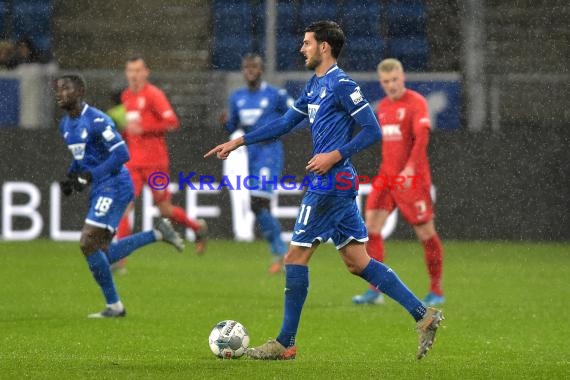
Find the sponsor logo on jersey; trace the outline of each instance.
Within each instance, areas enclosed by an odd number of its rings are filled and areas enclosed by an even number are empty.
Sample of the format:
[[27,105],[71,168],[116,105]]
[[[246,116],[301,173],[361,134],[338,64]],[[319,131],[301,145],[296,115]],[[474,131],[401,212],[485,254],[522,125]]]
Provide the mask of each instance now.
[[85,148],[86,144],[84,143],[75,143],[77,144],[72,144],[68,145],[68,147],[72,154],[75,160],[81,160],[84,158],[85,152]]
[[239,116],[241,124],[245,126],[251,126],[255,125],[260,117],[263,113],[263,109],[259,108],[254,108],[250,109],[243,109],[239,110]]
[[141,117],[140,116],[140,112],[138,111],[128,111],[126,114],[127,123],[128,122],[139,122]]
[[350,94],[350,97],[353,103],[356,105],[365,100],[360,90],[360,87],[356,87],[354,91]]
[[320,107],[320,105],[312,104],[308,104],[308,109],[309,119],[310,123],[313,123],[315,119],[316,114],[318,111]]
[[388,141],[397,141],[402,139],[402,134],[400,128],[400,124],[384,124],[386,125],[382,125],[382,136],[383,140]]

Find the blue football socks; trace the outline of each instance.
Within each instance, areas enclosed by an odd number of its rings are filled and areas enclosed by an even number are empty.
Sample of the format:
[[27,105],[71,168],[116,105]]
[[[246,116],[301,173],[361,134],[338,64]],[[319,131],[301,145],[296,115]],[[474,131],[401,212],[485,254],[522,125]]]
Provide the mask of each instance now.
[[147,245],[156,241],[155,235],[153,231],[145,231],[133,235],[119,240],[111,244],[108,251],[107,255],[109,263],[112,264],[128,256],[135,250],[143,246]]
[[119,301],[119,297],[114,284],[109,262],[106,256],[102,250],[99,250],[86,257],[88,265],[96,281],[99,285],[104,295],[107,305],[113,304]]
[[399,278],[393,270],[387,266],[373,259],[371,259],[368,265],[360,274],[362,278],[399,303],[413,316],[416,321],[422,319],[426,311],[425,307],[422,303],[407,287]]
[[308,267],[301,265],[285,265],[286,277],[284,311],[284,317],[281,331],[277,337],[277,341],[286,347],[292,347],[295,343],[295,337],[297,332],[302,309],[307,296],[309,283]]
[[256,220],[260,227],[265,238],[270,243],[271,249],[272,254],[279,256],[283,256],[287,251],[287,245],[283,241],[281,237],[281,226],[277,219],[272,215],[268,209],[264,208],[256,214]]

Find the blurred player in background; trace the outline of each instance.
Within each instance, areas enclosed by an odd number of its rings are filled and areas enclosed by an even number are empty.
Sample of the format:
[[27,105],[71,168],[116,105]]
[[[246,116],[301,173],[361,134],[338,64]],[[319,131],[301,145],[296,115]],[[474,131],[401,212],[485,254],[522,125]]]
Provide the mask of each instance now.
[[[423,358],[431,346],[440,322],[443,318],[441,311],[425,307],[397,276],[392,269],[368,256],[364,244],[368,240],[366,227],[356,204],[357,186],[357,173],[350,160],[351,156],[378,141],[381,136],[379,125],[368,102],[362,94],[359,86],[338,67],[336,62],[345,41],[344,34],[337,23],[330,21],[320,21],[306,27],[301,52],[305,58],[305,66],[316,73],[307,83],[300,96],[284,116],[241,137],[217,146],[207,153],[206,157],[214,155],[225,160],[231,152],[242,145],[248,145],[277,138],[290,131],[307,117],[310,121],[313,144],[313,152],[306,168],[311,178],[311,183],[320,185],[309,188],[303,198],[294,229],[294,234],[285,259],[285,270],[286,274],[284,312],[281,330],[276,339],[246,351],[247,356],[254,359],[275,360],[295,359],[296,354],[295,342],[302,309],[308,292],[309,281],[308,262],[320,243],[332,239],[348,270],[352,273],[375,285],[403,306],[416,321],[420,344],[417,353],[417,359]],[[353,132],[358,124],[361,130],[353,137]]]
[[[435,229],[433,208],[431,194],[431,176],[427,150],[431,126],[427,102],[422,95],[405,87],[405,77],[402,64],[397,59],[384,59],[378,66],[379,81],[386,95],[377,105],[377,117],[382,128],[383,139],[382,146],[382,159],[378,176],[403,176],[407,178],[403,189],[388,186],[382,190],[373,189],[367,198],[365,216],[366,224],[369,234],[367,249],[369,256],[381,262],[385,261],[383,240],[380,232],[392,210],[397,207],[406,220],[413,228],[424,249],[425,260],[430,278],[430,290],[423,302],[430,307],[443,304],[442,276],[443,248]],[[364,294],[353,297],[353,302],[357,304],[374,304],[383,303],[383,295],[373,284]],[[410,185],[415,180],[414,186]]]
[[[231,94],[229,101],[229,118],[225,113],[222,117],[226,130],[231,134],[241,128],[247,133],[252,131],[283,115],[293,102],[285,90],[270,85],[262,80],[263,70],[263,59],[257,54],[247,54],[242,61],[242,71],[247,87],[240,88]],[[250,187],[259,187],[259,189],[250,190],[250,204],[263,235],[270,245],[271,253],[274,258],[269,270],[271,274],[282,273],[283,258],[288,249],[281,237],[281,226],[279,222],[270,212],[270,202],[273,195],[273,184],[263,186],[261,178],[266,177],[270,182],[274,176],[280,178],[284,163],[283,143],[279,140],[274,140],[250,145],[247,148],[249,163],[249,175],[257,176],[261,179],[248,182]]]
[[[128,82],[128,88],[123,91],[121,98],[127,113],[127,124],[124,136],[131,155],[131,160],[126,164],[134,184],[135,197],[139,196],[150,175],[155,172],[161,172],[169,175],[169,160],[165,134],[179,128],[179,121],[163,91],[147,81],[150,71],[141,55],[127,59],[125,74]],[[196,220],[189,218],[181,207],[172,205],[169,189],[159,190],[152,189],[154,200],[162,216],[193,230],[196,237],[196,252],[200,254],[204,253],[207,236],[207,226],[204,219]],[[121,220],[118,231],[118,238],[128,236],[131,232],[129,214],[135,205],[130,205],[128,210]]]
[[112,106],[104,112],[114,121],[116,127],[119,132],[123,132],[126,128],[127,124],[126,114],[126,110],[125,106],[121,103],[121,96],[124,89],[122,88],[120,89],[116,89],[111,91],[109,98],[112,104]]
[[111,243],[119,221],[129,203],[133,200],[134,194],[132,182],[124,165],[129,159],[129,151],[110,118],[99,110],[84,103],[85,85],[83,78],[77,75],[64,75],[56,80],[56,99],[59,107],[68,113],[60,122],[60,132],[73,157],[73,161],[67,172],[67,179],[60,183],[61,190],[67,197],[75,191],[81,191],[90,186],[89,209],[81,233],[80,246],[95,280],[102,290],[107,306],[102,312],[90,314],[89,318],[99,318],[122,317],[126,315],[126,310],[117,293],[109,265],[129,256],[135,249],[160,240],[173,244],[178,250],[183,250],[183,241],[166,219],[160,219],[152,231],[141,232],[124,239]]

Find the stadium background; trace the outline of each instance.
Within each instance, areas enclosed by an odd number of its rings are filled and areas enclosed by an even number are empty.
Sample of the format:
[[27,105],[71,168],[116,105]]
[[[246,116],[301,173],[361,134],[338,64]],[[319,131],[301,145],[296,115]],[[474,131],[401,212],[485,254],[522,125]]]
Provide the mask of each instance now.
[[[270,59],[266,80],[279,84],[309,78],[296,51],[300,43],[302,26],[325,15],[340,21],[347,30],[348,42],[339,64],[358,79],[375,80],[374,67],[381,58],[396,54],[415,72],[409,78],[428,81],[442,73],[458,76],[461,88],[460,127],[455,130],[435,130],[431,137],[430,152],[434,182],[438,188],[437,225],[443,239],[569,240],[568,216],[570,209],[568,102],[570,78],[567,65],[570,6],[561,1],[429,1],[340,1],[330,2],[310,1],[169,1],[162,3],[144,0],[114,4],[83,0],[73,1],[0,1],[4,22],[17,6],[25,3],[24,17],[32,26],[48,22],[40,32],[53,53],[54,63],[40,68],[22,68],[12,72],[0,71],[0,80],[34,87],[0,87],[0,108],[6,116],[10,107],[18,107],[17,122],[4,121],[0,130],[0,180],[3,190],[10,181],[32,182],[42,193],[38,209],[45,223],[41,234],[48,236],[50,225],[49,189],[52,182],[61,178],[70,158],[55,128],[60,114],[54,107],[53,96],[49,90],[50,81],[57,72],[81,72],[88,81],[90,103],[104,110],[109,105],[108,92],[124,82],[122,73],[125,57],[137,51],[145,56],[153,72],[151,79],[165,90],[182,121],[182,130],[169,136],[173,173],[180,171],[221,175],[221,164],[215,160],[202,160],[204,151],[226,138],[217,121],[229,91],[241,82],[236,69],[242,54],[250,50],[262,52]],[[301,175],[310,149],[309,135],[286,137],[286,174]],[[83,218],[85,199],[75,199],[62,208],[62,227],[75,230]],[[369,149],[354,160],[360,173],[373,175],[379,162],[378,149]],[[226,238],[232,236],[227,211],[218,218],[210,220],[215,237]],[[225,191],[219,196],[206,196],[207,203],[220,205],[222,210],[229,210],[229,195]],[[394,237],[412,238],[410,229],[400,221]],[[14,227],[26,229],[30,223],[27,218],[14,218]],[[2,228],[6,223],[5,192],[1,196]],[[16,33],[20,24],[7,22],[7,32]],[[13,203],[27,203],[26,197],[17,195]],[[36,10],[29,4],[43,4],[42,12]],[[354,20],[359,9],[363,17]]]

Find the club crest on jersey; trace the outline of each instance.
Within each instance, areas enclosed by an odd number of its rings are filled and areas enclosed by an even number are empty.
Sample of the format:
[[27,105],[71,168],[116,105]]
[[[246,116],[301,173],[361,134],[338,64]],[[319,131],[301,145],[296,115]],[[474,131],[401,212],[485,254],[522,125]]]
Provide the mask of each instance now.
[[312,104],[308,104],[308,109],[309,119],[310,123],[313,123],[315,119],[316,115],[317,111],[318,112],[320,105]]
[[354,91],[350,94],[350,97],[354,104],[356,105],[365,100],[360,90],[360,87],[356,87]]
[[88,134],[87,130],[85,129],[83,129],[80,136],[82,140],[85,140],[87,138]]
[[326,96],[326,89],[324,86],[320,94],[320,97],[323,98]]
[[77,144],[72,144],[68,145],[68,147],[72,154],[75,160],[81,160],[84,158],[85,152],[85,148],[86,144],[84,143],[75,143]]
[[405,116],[406,110],[406,109],[402,107],[397,109],[397,117],[399,121],[403,120]]
[[138,97],[137,100],[137,108],[139,109],[143,109],[145,107],[146,101],[144,97]]
[[262,108],[266,108],[268,106],[269,102],[270,101],[266,98],[263,98],[260,102],[260,107]]

